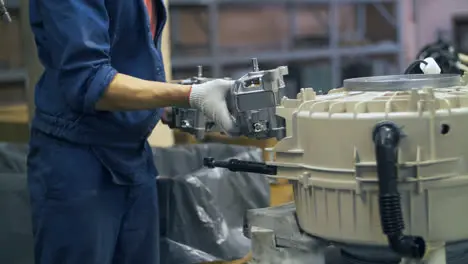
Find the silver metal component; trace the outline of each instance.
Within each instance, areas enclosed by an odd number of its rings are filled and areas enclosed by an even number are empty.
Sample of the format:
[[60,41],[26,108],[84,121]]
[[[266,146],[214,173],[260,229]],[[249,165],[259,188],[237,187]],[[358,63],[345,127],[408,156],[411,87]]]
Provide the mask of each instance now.
[[187,120],[182,120],[181,123],[181,127],[184,128],[190,128],[191,127],[189,121]]
[[246,218],[246,236],[250,238],[252,242],[252,264],[294,263],[299,264],[311,263],[318,264],[325,264],[325,253],[328,245],[320,240],[302,233],[295,219],[295,207],[293,203],[289,203],[281,206],[248,210]]
[[381,76],[357,78],[344,80],[344,88],[349,91],[402,91],[414,89],[420,89],[425,87],[438,88],[444,88],[458,86],[461,84],[461,79],[460,75],[452,74],[416,74],[412,75],[399,75]]
[[[207,120],[203,113],[196,109],[186,108],[172,107],[170,113],[168,113],[167,120],[169,127],[176,129],[192,134],[199,140],[203,139],[206,131],[212,131],[213,127],[213,122]],[[186,85],[200,84],[206,82],[213,80],[210,78],[203,77],[203,67],[198,65],[197,70],[197,77],[193,77],[188,79],[183,80],[179,83]]]
[[[236,81],[227,97],[228,108],[235,122],[235,126],[233,130],[227,132],[234,136],[245,136],[260,139],[276,137],[281,140],[285,135],[285,123],[283,118],[276,116],[276,107],[280,104],[284,94],[285,84],[283,76],[288,74],[288,69],[285,65],[272,70],[258,71],[258,61],[254,59],[252,60],[255,71],[248,73]],[[198,139],[202,139],[207,131],[213,131],[221,132],[220,128],[216,126],[213,122],[205,117],[202,112],[196,109],[176,108],[172,108],[172,112],[168,119],[169,126],[195,135]],[[183,84],[198,84],[213,80],[208,78],[203,77],[201,73],[201,67],[198,67],[198,76],[182,81]]]
[[203,76],[203,66],[199,65],[201,66],[197,66],[198,71],[198,75],[197,73],[198,78],[202,78]]
[[251,71],[256,72],[258,72],[260,70],[259,67],[258,61],[257,58],[252,58],[252,64],[253,70]]
[[266,131],[267,128],[266,127],[265,123],[257,122],[259,123],[255,123],[254,126],[254,132],[257,133],[258,133]]
[[[288,68],[285,66],[281,66],[275,69],[260,71],[253,71],[245,75],[236,81],[228,98],[228,107],[231,114],[234,117],[236,125],[232,131],[229,131],[231,135],[238,136],[244,136],[261,139],[275,137],[281,140],[285,135],[285,127],[284,120],[276,115],[276,107],[280,104],[285,92],[285,84],[283,76],[288,74]],[[253,59],[254,70],[259,68],[257,60]]]

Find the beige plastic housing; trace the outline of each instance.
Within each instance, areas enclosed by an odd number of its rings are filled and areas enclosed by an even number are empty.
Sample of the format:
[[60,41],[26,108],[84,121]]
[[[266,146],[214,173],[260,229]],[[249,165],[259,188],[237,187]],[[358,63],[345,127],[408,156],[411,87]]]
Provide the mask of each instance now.
[[468,239],[468,99],[468,88],[461,86],[443,89],[425,89],[394,92],[347,92],[341,89],[333,90],[328,94],[317,96],[312,89],[303,89],[296,99],[284,99],[277,112],[286,119],[287,136],[270,150],[277,158],[268,162],[278,166],[278,177],[290,179],[293,184],[298,220],[301,227],[307,233],[333,241],[351,243],[379,245],[386,245],[387,241],[381,230],[378,197],[378,184],[372,132],[375,125],[384,120],[391,120],[401,127],[406,136],[401,141],[398,153],[399,161],[399,189],[402,196],[402,207],[406,226],[405,234],[422,236],[428,241],[454,241]]

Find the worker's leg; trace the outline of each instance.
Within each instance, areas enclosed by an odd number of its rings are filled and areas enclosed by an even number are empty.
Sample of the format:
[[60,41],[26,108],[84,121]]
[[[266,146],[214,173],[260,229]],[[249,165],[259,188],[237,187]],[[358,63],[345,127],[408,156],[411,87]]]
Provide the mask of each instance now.
[[115,259],[114,264],[159,264],[159,242],[159,228],[158,201],[156,183],[155,179],[147,183],[137,186],[132,187],[129,197],[130,206],[128,211],[124,218],[115,254]]
[[33,217],[33,230],[35,238],[35,254],[36,264],[111,264],[122,217],[125,213],[126,199],[128,187],[113,184],[112,178],[88,148],[49,138],[42,134],[33,132],[31,137],[30,152],[28,158],[28,179]]

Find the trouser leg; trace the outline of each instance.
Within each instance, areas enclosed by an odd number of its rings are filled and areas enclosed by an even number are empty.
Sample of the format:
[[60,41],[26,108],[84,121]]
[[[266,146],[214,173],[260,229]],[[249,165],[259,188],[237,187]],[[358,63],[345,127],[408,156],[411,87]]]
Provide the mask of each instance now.
[[125,212],[125,205],[128,192],[128,187],[116,185],[112,182],[112,178],[95,157],[88,149],[70,145],[60,142],[51,141],[32,144],[28,160],[28,182],[31,200],[33,227],[35,242],[35,264],[111,264],[118,236],[122,218]]
[[129,197],[128,210],[123,219],[120,234],[115,253],[115,258],[113,264],[160,264],[159,247],[160,249],[159,230],[158,199],[157,194],[156,180],[155,179],[147,183],[136,186],[130,187]]

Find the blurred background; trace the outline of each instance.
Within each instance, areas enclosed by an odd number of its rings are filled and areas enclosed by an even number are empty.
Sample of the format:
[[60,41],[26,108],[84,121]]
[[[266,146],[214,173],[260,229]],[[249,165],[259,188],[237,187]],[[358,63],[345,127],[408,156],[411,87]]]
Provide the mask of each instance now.
[[[167,6],[170,14],[170,20],[163,43],[168,74],[173,79],[187,78],[196,74],[196,66],[203,65],[206,77],[228,77],[237,78],[250,69],[250,58],[257,57],[261,68],[271,68],[280,65],[288,65],[290,70],[287,80],[288,86],[287,95],[294,98],[299,88],[311,87],[325,93],[330,89],[341,85],[343,79],[352,77],[401,73],[415,57],[420,48],[440,38],[453,42],[461,52],[468,52],[468,1],[463,0],[185,0],[168,0]],[[5,0],[14,20],[12,24],[0,24],[0,106],[12,106],[16,112],[20,107],[26,116],[26,103],[31,96],[33,84],[27,83],[28,77],[34,83],[40,73],[40,67],[35,57],[35,48],[29,31],[27,13],[28,0]],[[26,132],[21,130],[14,130],[16,134]],[[1,111],[12,111],[10,107]]]
[[[318,92],[326,93],[333,88],[340,87],[344,79],[365,76],[399,74],[414,60],[421,49],[428,44],[441,40],[453,43],[458,52],[468,54],[468,0],[165,0],[169,15],[169,22],[163,34],[162,47],[168,81],[189,78],[197,74],[197,66],[203,66],[205,77],[226,77],[237,78],[251,70],[251,58],[257,58],[261,69],[275,68],[281,65],[289,66],[289,73],[286,77],[286,93],[289,98],[295,97],[300,88],[313,88]],[[176,226],[182,221],[183,225],[192,224],[187,230],[201,230],[202,235],[188,232],[177,242],[211,254],[222,251],[232,258],[242,258],[248,249],[239,250],[237,236],[229,247],[214,247],[211,252],[203,246],[208,245],[204,222],[191,213],[203,208],[213,213],[213,219],[226,211],[237,213],[236,230],[240,231],[246,206],[239,206],[237,211],[232,209],[232,203],[240,201],[255,209],[278,205],[293,201],[292,189],[287,180],[270,181],[250,175],[210,175],[200,162],[202,156],[212,156],[221,159],[239,156],[254,161],[262,161],[267,154],[251,148],[235,148],[231,145],[255,146],[262,149],[276,145],[276,139],[261,141],[242,138],[228,138],[218,134],[210,134],[201,142],[180,131],[172,131],[167,126],[158,124],[150,139],[160,171],[164,177],[164,194],[171,203],[166,207],[187,206],[177,212],[189,212],[185,215],[167,214],[166,224]],[[28,0],[4,0],[13,19],[12,24],[0,23],[0,264],[32,264],[32,238],[30,228],[29,202],[26,187],[26,157],[30,118],[34,108],[33,98],[34,86],[42,71],[36,55],[36,49],[29,25]],[[201,179],[203,191],[189,184],[193,176]],[[255,204],[247,200],[246,194],[263,193]],[[216,145],[191,145],[186,143],[209,143],[223,143]],[[169,180],[175,175],[179,181],[175,184]],[[228,259],[217,254],[214,259]],[[213,230],[212,241],[217,238]],[[172,251],[171,256],[180,256]]]

